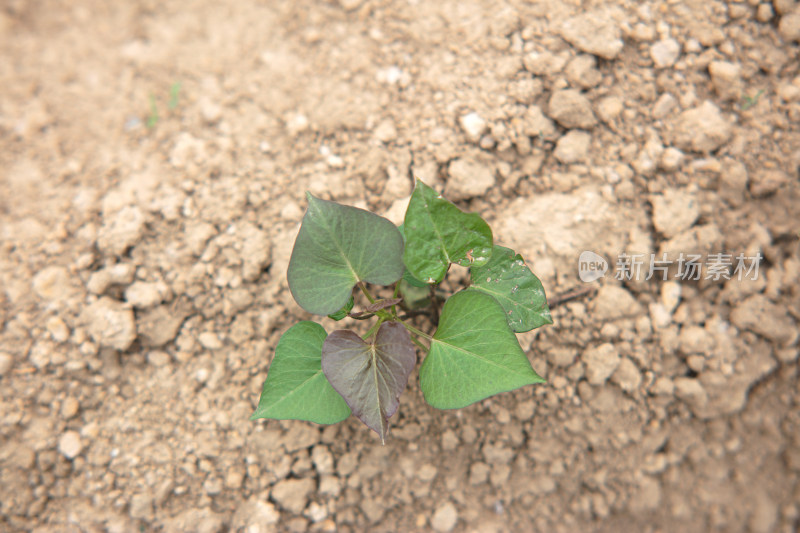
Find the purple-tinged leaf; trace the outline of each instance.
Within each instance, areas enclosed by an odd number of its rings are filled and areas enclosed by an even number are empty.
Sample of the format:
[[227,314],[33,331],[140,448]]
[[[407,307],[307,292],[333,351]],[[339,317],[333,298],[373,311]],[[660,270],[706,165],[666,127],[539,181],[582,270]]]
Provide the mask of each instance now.
[[389,299],[382,299],[375,302],[366,306],[365,309],[368,312],[376,312],[383,309],[387,308],[402,302],[402,298],[391,298]]
[[388,299],[384,299],[378,300],[364,307],[363,311],[349,313],[350,318],[358,318],[364,315],[373,314],[381,310],[398,304],[404,300],[401,298],[392,298]]
[[326,338],[322,347],[322,369],[330,384],[344,399],[355,415],[379,435],[383,444],[388,430],[388,420],[396,411],[399,405],[399,398],[407,384],[408,378],[416,363],[416,351],[408,332],[403,325],[397,322],[384,322],[379,328],[373,344],[368,344],[355,333],[348,330],[336,330]]

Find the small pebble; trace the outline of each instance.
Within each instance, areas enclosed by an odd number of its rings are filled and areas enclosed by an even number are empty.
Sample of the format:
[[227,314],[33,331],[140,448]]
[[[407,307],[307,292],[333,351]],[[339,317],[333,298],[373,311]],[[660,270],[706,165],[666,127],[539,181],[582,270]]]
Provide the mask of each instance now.
[[453,530],[458,520],[458,514],[454,505],[450,502],[446,502],[438,507],[431,518],[430,522],[433,529],[438,532],[449,532]]
[[104,214],[103,218],[104,222],[98,232],[97,245],[101,252],[111,256],[124,254],[129,248],[137,243],[144,233],[146,222],[146,214],[137,206],[125,206],[117,211],[110,214]]
[[683,152],[673,147],[667,147],[662,154],[659,165],[664,171],[674,171],[679,169],[684,160],[685,156]]
[[305,516],[309,518],[312,522],[317,523],[321,522],[328,517],[328,512],[325,506],[321,505],[316,502],[311,502],[304,513]]
[[86,325],[88,331],[94,340],[101,345],[124,351],[132,344],[137,335],[133,310],[120,302],[108,297],[103,297],[84,309],[82,315],[82,320]]
[[282,219],[290,221],[297,221],[301,219],[303,215],[303,211],[297,203],[293,201],[289,201],[289,202],[285,204],[280,213]]
[[135,268],[132,264],[126,263],[118,263],[106,269],[109,275],[111,283],[115,284],[126,285],[132,283],[135,275]]
[[8,353],[4,352],[0,352],[0,376],[3,376],[9,373],[12,368],[14,363],[14,359],[12,355]]
[[67,431],[59,438],[58,447],[59,451],[68,459],[73,459],[81,453],[83,446],[79,432],[73,431]]
[[713,61],[709,64],[708,68],[715,91],[721,99],[733,101],[740,98],[744,91],[744,85],[741,76],[741,65],[735,63],[724,61]]
[[101,270],[91,274],[86,284],[86,288],[90,293],[100,295],[104,293],[112,283],[112,279],[110,273],[106,270]]
[[588,98],[579,91],[575,89],[564,89],[553,93],[549,101],[549,116],[566,128],[570,129],[575,128],[586,129],[590,129],[598,122],[596,118]]
[[669,93],[664,93],[655,102],[651,111],[652,118],[659,119],[666,117],[668,115],[677,107],[678,103],[674,96]]
[[339,3],[342,8],[348,11],[354,10],[360,6],[363,0],[339,0]]
[[151,518],[153,513],[153,500],[151,496],[147,494],[135,494],[131,499],[129,507],[129,511],[132,518],[143,520],[147,520]]
[[149,282],[137,281],[129,286],[125,292],[125,297],[126,301],[135,307],[141,309],[152,307],[161,303],[168,291],[167,286],[161,282]]
[[621,359],[620,363],[616,370],[612,376],[612,380],[619,385],[622,390],[630,393],[636,390],[642,382],[641,374],[637,366],[629,359],[626,357]]
[[567,20],[561,25],[561,37],[580,50],[610,60],[615,58],[620,52],[624,46],[621,36],[621,32],[618,23],[610,15],[609,11],[599,10],[595,11],[586,11]]
[[789,183],[790,179],[786,173],[778,169],[759,169],[751,175],[750,182],[750,192],[757,197],[764,197],[776,192]]
[[588,349],[582,354],[581,358],[586,367],[586,373],[587,381],[593,385],[602,385],[614,372],[620,364],[620,356],[613,344],[605,343],[596,347],[592,347]]
[[300,479],[284,479],[275,484],[272,489],[272,497],[280,506],[288,511],[296,514],[300,514],[306,506],[309,496],[315,489],[316,485],[313,479],[305,478]]
[[328,447],[320,443],[312,448],[311,459],[317,472],[321,475],[332,474],[334,471],[334,458]]
[[477,112],[471,112],[463,115],[459,118],[459,123],[462,129],[471,142],[477,142],[486,130],[487,126],[486,122]]
[[782,16],[778,26],[778,32],[782,39],[787,42],[800,42],[800,8],[793,12]]
[[219,121],[222,114],[222,109],[220,105],[207,98],[203,98],[200,103],[201,114],[204,121],[208,124],[213,124]]
[[148,362],[152,365],[157,367],[161,367],[166,366],[170,363],[171,359],[170,355],[164,351],[158,350],[155,350],[148,352],[147,357]]
[[398,133],[393,120],[389,119],[385,119],[379,123],[374,132],[374,135],[376,139],[384,143],[388,143],[396,139]]
[[213,496],[221,493],[223,489],[223,484],[222,480],[218,477],[211,475],[206,480],[203,484],[204,489],[208,495]]
[[245,475],[245,471],[243,467],[232,467],[226,472],[225,479],[224,483],[226,488],[234,490],[241,488]]
[[561,163],[567,164],[585,161],[589,152],[591,145],[591,134],[582,130],[571,130],[558,140],[554,155]]
[[682,189],[667,189],[663,195],[651,195],[650,202],[653,208],[653,223],[657,231],[669,238],[673,237],[691,227],[700,215],[700,206],[694,194]]
[[606,123],[611,122],[619,116],[623,109],[623,103],[620,98],[613,96],[602,98],[597,104],[597,113],[601,120]]
[[297,135],[309,129],[310,125],[308,118],[304,114],[297,112],[291,113],[285,118],[285,122],[288,133],[293,136]]
[[667,281],[661,284],[660,295],[661,303],[668,313],[672,313],[677,307],[680,301],[681,295],[681,284],[676,281]]
[[708,153],[717,149],[727,142],[732,136],[733,132],[731,124],[723,115],[718,107],[710,101],[705,101],[699,106],[683,111],[675,120],[672,134],[672,142],[677,148],[699,152]]
[[764,23],[771,21],[775,14],[772,6],[768,3],[761,3],[758,7],[756,13],[756,18],[759,22]]
[[416,470],[416,475],[421,481],[428,482],[433,480],[436,476],[438,469],[433,465],[428,463],[423,465]]
[[59,266],[51,266],[43,269],[36,274],[32,284],[34,292],[43,300],[53,302],[62,302],[76,295],[77,291],[77,287],[72,283],[73,279],[67,269]]
[[651,41],[655,38],[656,34],[655,28],[653,26],[642,23],[638,23],[633,27],[631,36],[636,40],[644,42]]
[[69,339],[70,331],[68,327],[62,319],[56,315],[47,320],[46,327],[54,341],[61,343]]
[[449,199],[453,201],[461,200],[483,195],[495,184],[495,179],[493,169],[482,162],[469,158],[460,158],[452,161],[449,166],[448,170],[449,178],[446,185],[445,196]]
[[218,336],[213,332],[206,331],[198,335],[198,340],[203,347],[209,350],[217,350],[222,348],[223,344],[220,340]]
[[62,405],[61,409],[61,413],[62,417],[66,419],[70,419],[77,415],[79,411],[80,406],[79,401],[75,398],[70,396],[65,399]]
[[674,380],[675,392],[676,396],[690,405],[697,408],[702,407],[706,404],[708,397],[707,393],[699,380],[693,378],[683,377],[679,377]]
[[670,67],[675,64],[680,54],[681,46],[675,39],[670,39],[661,40],[653,44],[650,50],[650,54],[656,68],[665,68]]

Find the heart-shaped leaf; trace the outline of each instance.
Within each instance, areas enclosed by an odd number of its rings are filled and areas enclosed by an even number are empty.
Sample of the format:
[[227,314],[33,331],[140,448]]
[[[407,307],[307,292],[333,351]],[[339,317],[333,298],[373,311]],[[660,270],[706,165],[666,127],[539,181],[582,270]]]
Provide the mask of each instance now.
[[[426,288],[430,285],[414,277],[407,268],[404,271],[402,278],[408,285],[419,288]],[[405,237],[404,224],[401,224],[397,227],[403,236],[404,242],[405,244]]]
[[257,408],[250,420],[261,418],[304,420],[322,424],[332,424],[346,419],[350,413],[350,409],[342,398],[328,382],[321,368],[321,354],[323,343],[327,335],[323,327],[315,322],[301,321],[282,334],[275,351],[275,356],[270,367]]
[[408,282],[405,277],[399,281],[399,291],[403,298],[402,306],[408,310],[419,309],[430,306],[430,285],[424,284],[421,287]]
[[416,362],[416,351],[408,332],[403,325],[397,322],[384,322],[379,328],[373,344],[368,344],[352,331],[342,330],[335,331],[328,336],[322,347],[322,368],[330,384],[345,400],[355,415],[378,434],[384,443],[388,429],[388,420],[397,410],[400,396],[407,384],[408,378]]
[[336,321],[339,321],[347,317],[352,310],[354,306],[354,298],[352,293],[347,303],[339,310],[334,313],[328,315],[328,317]]
[[543,325],[553,323],[547,303],[544,289],[540,281],[526,265],[522,257],[510,249],[495,245],[489,262],[481,267],[472,267],[471,272],[471,289],[487,293],[497,299],[505,311],[509,326],[517,333],[526,332]]
[[386,219],[364,210],[320,199],[308,194],[309,205],[293,248],[287,276],[290,289],[297,303],[309,313],[328,315],[341,309],[348,300],[355,284],[360,281],[384,285],[394,283],[402,276],[404,268],[402,261],[403,239],[396,226]]
[[451,262],[467,267],[483,265],[488,261],[492,251],[492,233],[487,223],[477,214],[463,212],[453,204],[446,200],[433,189],[418,180],[405,214],[404,227],[406,243],[403,260],[407,268],[415,278],[430,284],[442,281]]
[[478,291],[466,290],[455,294],[446,302],[441,315],[439,325],[431,343],[430,350],[420,369],[420,385],[425,399],[431,406],[442,409],[461,408],[498,393],[513,390],[523,386],[544,381],[532,368],[515,335],[509,328],[503,308],[493,297]]
[[430,285],[416,278],[406,269],[404,272],[402,279],[403,280],[410,285],[414,287],[421,288],[426,288]]

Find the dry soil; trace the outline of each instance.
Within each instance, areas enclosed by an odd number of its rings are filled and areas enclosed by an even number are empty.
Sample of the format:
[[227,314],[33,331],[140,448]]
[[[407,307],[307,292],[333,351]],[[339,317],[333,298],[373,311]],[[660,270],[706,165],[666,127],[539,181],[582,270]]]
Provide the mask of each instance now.
[[[795,532],[800,522],[800,397],[798,393],[798,322],[800,318],[800,5],[793,0],[425,1],[353,0],[128,2],[5,0],[0,8],[0,529],[4,531],[474,531],[478,532],[667,531]],[[311,318],[292,301],[284,273],[305,205],[304,192],[400,217],[416,176],[491,222],[497,240],[522,252],[551,296],[579,287],[577,257],[590,249],[613,261],[596,292],[553,309],[555,324],[519,338],[545,384],[506,393],[458,411],[438,412],[424,404],[414,372],[386,445],[355,419],[327,428],[304,422],[250,421],[278,338],[295,320]],[[616,280],[616,260],[622,251],[678,259],[682,253],[763,255],[757,279],[684,279]]]

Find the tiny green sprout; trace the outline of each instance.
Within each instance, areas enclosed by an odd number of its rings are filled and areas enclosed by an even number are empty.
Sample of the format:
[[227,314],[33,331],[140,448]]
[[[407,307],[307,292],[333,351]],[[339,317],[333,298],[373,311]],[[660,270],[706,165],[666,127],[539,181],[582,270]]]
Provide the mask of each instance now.
[[179,95],[181,87],[181,82],[176,82],[171,85],[170,90],[170,94],[168,104],[168,109],[173,110],[177,108],[179,104]]
[[[157,124],[160,118],[156,98],[154,94],[150,93],[148,98],[149,104],[149,114],[145,123],[148,129],[154,128]],[[181,82],[175,82],[170,87],[169,97],[167,106],[170,111],[175,110],[179,104],[179,98],[181,86]]]
[[765,91],[762,89],[757,92],[755,96],[744,95],[743,102],[741,106],[742,111],[746,111],[757,104],[760,97]]
[[150,113],[147,119],[146,124],[147,128],[151,129],[156,126],[159,120],[159,115],[156,101],[155,96],[151,93],[149,96],[149,101]]
[[[307,312],[336,319],[375,320],[363,336],[345,328],[328,333],[320,323],[301,321],[284,332],[276,347],[258,405],[251,418],[294,419],[324,424],[338,423],[352,414],[377,433],[383,443],[389,431],[389,420],[398,410],[400,397],[417,362],[417,350],[425,356],[419,371],[420,389],[427,404],[440,409],[458,409],[500,393],[544,382],[532,367],[515,334],[553,323],[543,287],[518,253],[494,243],[492,230],[478,214],[464,212],[421,181],[417,181],[401,227],[368,211],[307,195],[308,207],[295,242],[287,272],[288,285],[295,300]],[[469,286],[449,296],[439,287],[453,264],[469,269]],[[366,300],[357,307],[354,291]]]

